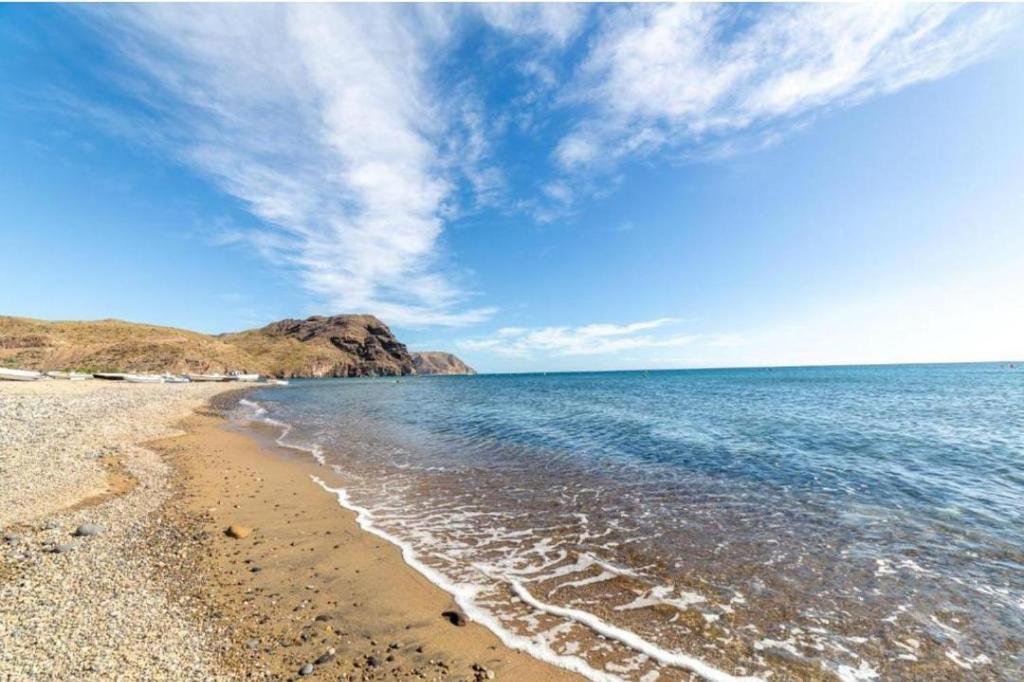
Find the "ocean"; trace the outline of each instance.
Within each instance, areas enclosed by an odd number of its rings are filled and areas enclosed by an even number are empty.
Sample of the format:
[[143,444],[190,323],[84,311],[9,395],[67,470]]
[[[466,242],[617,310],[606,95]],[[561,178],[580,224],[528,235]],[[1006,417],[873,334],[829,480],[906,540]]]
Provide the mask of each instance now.
[[339,503],[358,512],[362,526],[401,546],[408,562],[453,595],[469,616],[493,630],[507,643],[595,680],[786,679],[1024,679],[1024,371],[997,364],[936,365],[498,375],[294,381],[289,387],[255,390],[239,406],[236,419],[277,424],[282,445],[303,450],[340,474]]

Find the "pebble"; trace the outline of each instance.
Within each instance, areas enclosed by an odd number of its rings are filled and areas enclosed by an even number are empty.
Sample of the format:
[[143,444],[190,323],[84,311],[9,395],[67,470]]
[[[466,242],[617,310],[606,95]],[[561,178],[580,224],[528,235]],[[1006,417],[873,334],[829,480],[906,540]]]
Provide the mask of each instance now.
[[104,532],[105,529],[100,525],[91,523],[86,523],[78,526],[74,533],[75,536],[81,537],[94,536]]
[[21,541],[21,537],[17,534],[8,532],[3,535],[4,542],[11,544],[15,544]]
[[314,664],[306,662],[299,670],[299,675],[306,676],[312,674],[314,671]]
[[329,648],[327,651],[315,660],[315,665],[323,665],[333,660],[336,656],[336,652],[334,648]]
[[252,532],[250,528],[238,525],[231,525],[225,530],[225,534],[229,537],[236,539],[243,539],[249,536]]

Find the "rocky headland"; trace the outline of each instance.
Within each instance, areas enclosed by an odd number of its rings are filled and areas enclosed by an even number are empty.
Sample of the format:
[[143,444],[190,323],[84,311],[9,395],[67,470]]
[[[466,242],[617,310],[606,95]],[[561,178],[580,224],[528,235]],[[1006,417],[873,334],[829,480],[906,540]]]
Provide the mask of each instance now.
[[456,356],[450,353],[438,351],[425,351],[411,353],[416,375],[475,375],[476,371]]

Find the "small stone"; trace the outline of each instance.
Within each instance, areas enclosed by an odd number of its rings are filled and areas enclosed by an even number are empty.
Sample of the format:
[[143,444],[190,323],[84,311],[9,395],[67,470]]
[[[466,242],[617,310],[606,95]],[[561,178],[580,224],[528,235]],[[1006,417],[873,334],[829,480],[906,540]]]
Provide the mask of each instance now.
[[236,539],[243,539],[247,537],[251,534],[251,529],[247,527],[236,525],[231,525],[223,532],[229,537]]
[[331,648],[315,660],[315,665],[323,665],[332,661],[335,657],[335,650]]
[[257,639],[253,638],[246,641],[246,647],[250,650],[255,650],[259,648],[259,643]]
[[21,540],[21,536],[14,533],[6,532],[8,533],[4,533],[3,538],[4,542],[10,544],[18,544]]
[[299,675],[306,676],[312,674],[314,671],[314,664],[306,662],[299,670]]
[[260,566],[256,565],[252,565],[249,569],[251,573],[256,573],[261,571],[262,569]]
[[453,625],[461,627],[467,625],[467,620],[465,616],[461,611],[454,610],[442,612],[442,617],[449,621]]
[[377,667],[380,663],[378,658],[374,655],[370,655],[366,657],[366,665],[369,667]]
[[314,620],[320,622],[325,622],[331,620],[332,616],[328,614],[318,614],[315,618]]
[[70,552],[75,549],[75,545],[71,543],[61,543],[53,546],[51,552],[61,554]]
[[105,529],[101,526],[96,524],[87,523],[78,526],[74,533],[75,536],[81,537],[94,536],[104,532]]

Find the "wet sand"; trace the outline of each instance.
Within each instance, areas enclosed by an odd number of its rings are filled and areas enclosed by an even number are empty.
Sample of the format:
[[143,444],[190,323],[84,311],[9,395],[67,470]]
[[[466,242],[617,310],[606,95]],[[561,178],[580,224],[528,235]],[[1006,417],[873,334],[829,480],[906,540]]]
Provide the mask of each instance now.
[[[457,625],[441,614],[459,610],[450,596],[404,563],[398,548],[360,529],[353,513],[339,506],[335,496],[314,483],[310,476],[318,476],[333,488],[344,482],[305,456],[266,444],[228,427],[223,419],[209,413],[192,416],[182,423],[186,435],[149,443],[179,472],[176,513],[191,520],[207,554],[204,579],[213,610],[233,628],[232,638],[244,674],[290,678],[304,670],[314,679],[492,679],[550,681],[583,678],[503,646],[494,634],[474,622]],[[248,536],[236,540],[224,532],[231,525],[252,529]]]

